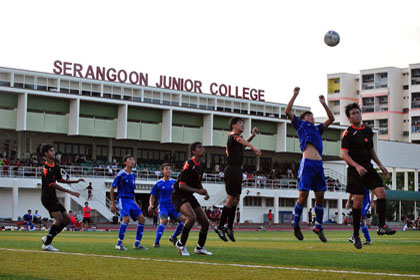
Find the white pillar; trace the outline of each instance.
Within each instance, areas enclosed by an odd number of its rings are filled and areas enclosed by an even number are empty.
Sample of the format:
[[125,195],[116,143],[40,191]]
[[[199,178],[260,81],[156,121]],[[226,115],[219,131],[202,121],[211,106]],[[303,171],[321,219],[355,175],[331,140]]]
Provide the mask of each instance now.
[[18,194],[19,190],[17,186],[14,186],[12,189],[12,221],[17,221],[18,217]]
[[212,146],[213,144],[213,114],[208,114],[203,116],[203,145],[206,146]]
[[337,220],[337,224],[342,224],[343,222],[343,214],[342,216],[343,211],[342,206],[343,202],[342,198],[338,198],[337,202],[338,214]]
[[112,162],[113,155],[113,151],[112,146],[113,142],[112,138],[109,138],[108,141],[108,161],[111,162]]
[[408,191],[408,171],[405,171],[404,174],[404,191]]
[[[414,191],[417,192],[419,191],[419,171],[420,170],[416,169],[414,171]],[[418,217],[418,214],[416,202],[414,202],[414,211],[415,219],[419,218]]]
[[173,113],[172,109],[168,109],[170,110],[163,110],[162,113],[162,123],[161,130],[162,128],[161,139],[161,143],[171,143],[172,141],[172,119]]
[[402,218],[401,220],[401,199],[399,202],[399,220],[401,223]]
[[397,172],[395,167],[393,167],[392,170],[392,188],[390,189],[395,190],[397,189]]
[[126,104],[120,104],[122,105],[118,105],[118,109],[117,128],[117,139],[126,139],[127,137],[127,123],[128,109],[128,105]]
[[68,135],[79,135],[79,125],[80,105],[80,100],[78,99],[74,99],[70,100],[69,110],[68,123]]
[[287,125],[284,121],[283,123],[278,123],[277,126],[276,145],[276,152],[286,152],[287,148],[287,142],[286,144],[287,136]]
[[23,132],[21,131],[17,131],[17,153],[16,157],[19,159],[23,158],[24,156],[23,150],[24,152],[22,137],[23,139]]
[[240,213],[240,224],[242,224],[245,220],[245,214],[243,201],[246,195],[245,196],[243,191],[242,193],[238,204],[238,206]]
[[274,223],[277,224],[279,223],[279,198],[278,191],[275,191],[274,198]]
[[64,205],[67,211],[70,211],[71,209],[71,198],[70,194],[66,193],[65,192],[64,203],[66,205]]
[[27,102],[28,96],[26,92],[25,93],[19,94],[18,95],[18,102],[17,109],[16,114],[17,112],[16,125],[16,130],[19,131],[25,131],[27,128]]
[[260,156],[257,156],[256,159],[256,171],[259,171],[260,169]]
[[244,127],[243,136],[246,140],[251,134],[252,129],[251,124],[252,126],[251,122],[251,119],[249,118],[245,118],[244,121]]

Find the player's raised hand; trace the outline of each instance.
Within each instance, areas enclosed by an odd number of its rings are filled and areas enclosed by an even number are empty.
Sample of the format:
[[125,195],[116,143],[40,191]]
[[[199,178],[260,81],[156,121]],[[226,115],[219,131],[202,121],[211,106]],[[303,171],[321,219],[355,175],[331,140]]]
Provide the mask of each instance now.
[[260,156],[261,155],[261,151],[257,148],[254,147],[253,150],[256,156]]
[[84,182],[86,181],[82,178],[79,178],[78,180],[78,184],[80,182]]
[[319,102],[320,100],[321,104],[325,104],[326,102],[325,101],[325,97],[322,95],[319,96]]
[[294,95],[297,96],[299,94],[300,90],[300,88],[299,87],[295,87],[294,90]]
[[255,137],[256,133],[257,135],[259,131],[257,127],[254,127],[252,131],[252,133]]

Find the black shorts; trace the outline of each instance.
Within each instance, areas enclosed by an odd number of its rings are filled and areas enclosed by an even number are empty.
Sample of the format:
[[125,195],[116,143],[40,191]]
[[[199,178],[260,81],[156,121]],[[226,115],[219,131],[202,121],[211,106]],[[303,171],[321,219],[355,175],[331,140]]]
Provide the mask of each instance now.
[[90,217],[88,218],[84,217],[82,221],[82,223],[86,223],[86,222],[90,224],[91,222],[91,218]]
[[173,192],[171,198],[172,203],[174,207],[177,212],[180,212],[180,209],[183,204],[188,202],[191,206],[194,209],[201,206],[197,200],[192,193],[185,193],[177,192]]
[[41,198],[41,201],[44,207],[48,210],[51,217],[52,218],[54,217],[50,214],[53,212],[66,212],[66,211],[65,207],[62,204],[61,205],[57,199],[43,198]]
[[224,174],[225,188],[228,195],[235,196],[240,195],[242,191],[242,188],[243,176],[241,168],[236,166],[229,166],[229,165],[224,169]]
[[383,187],[384,185],[382,179],[372,165],[365,165],[364,168],[368,171],[362,178],[354,167],[349,167],[347,170],[347,185],[346,192],[353,194],[364,195],[364,189],[365,187],[372,190],[378,187]]

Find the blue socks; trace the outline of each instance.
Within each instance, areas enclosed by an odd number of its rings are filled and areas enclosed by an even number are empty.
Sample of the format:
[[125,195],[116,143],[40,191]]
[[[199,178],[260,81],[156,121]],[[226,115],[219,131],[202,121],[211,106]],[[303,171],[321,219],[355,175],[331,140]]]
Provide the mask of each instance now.
[[367,225],[365,225],[362,227],[362,231],[366,240],[369,242],[371,242],[371,237],[370,239],[369,231]]
[[122,221],[119,232],[118,240],[117,244],[118,246],[122,244],[125,234],[127,228],[127,224],[123,222]]
[[302,205],[297,202],[296,203],[294,210],[293,223],[294,227],[299,227],[299,224],[303,209],[303,205]]
[[144,224],[141,224],[139,222],[137,227],[136,234],[136,242],[135,240],[134,246],[137,247],[139,246],[140,242],[142,239],[144,228]]
[[156,244],[160,242],[161,236],[162,236],[165,229],[165,225],[163,224],[159,224],[159,225],[156,232],[155,244]]
[[184,224],[183,222],[179,222],[175,231],[171,237],[174,238],[178,236],[182,231]]
[[324,207],[316,205],[315,206],[314,210],[315,210],[316,217],[315,222],[316,220],[315,227],[318,229],[322,229],[323,218],[324,214]]

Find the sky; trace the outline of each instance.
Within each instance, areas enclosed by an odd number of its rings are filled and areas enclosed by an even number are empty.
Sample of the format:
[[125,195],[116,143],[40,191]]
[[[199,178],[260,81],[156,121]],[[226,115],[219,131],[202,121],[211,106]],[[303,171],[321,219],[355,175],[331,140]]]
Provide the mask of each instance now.
[[[207,93],[211,82],[265,90],[265,101],[287,103],[295,86],[301,86],[301,93],[295,104],[311,107],[316,117],[326,116],[318,100],[318,95],[327,93],[327,74],[340,72],[357,73],[362,69],[367,69],[393,66],[402,68],[414,63],[420,63],[420,21],[418,17],[420,1],[358,1],[226,1],[78,1],[7,1],[2,4],[0,58],[0,66],[52,73],[55,60],[123,69],[147,73],[151,82],[158,82],[159,76],[164,75],[203,81],[203,88]],[[340,34],[340,44],[332,49],[323,43],[324,34],[329,30],[334,30]]]

